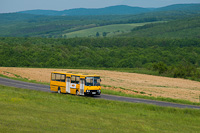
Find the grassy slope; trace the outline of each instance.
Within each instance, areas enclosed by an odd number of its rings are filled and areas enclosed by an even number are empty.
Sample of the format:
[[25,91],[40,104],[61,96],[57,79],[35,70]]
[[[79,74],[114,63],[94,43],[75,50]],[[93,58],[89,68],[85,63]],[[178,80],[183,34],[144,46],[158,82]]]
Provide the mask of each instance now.
[[48,132],[65,132],[63,131],[72,132],[110,132],[108,131],[117,132],[164,132],[162,131],[171,132],[198,132],[200,129],[199,125],[200,119],[200,114],[199,110],[183,109],[167,108],[149,105],[111,101],[96,99],[85,97],[80,97],[69,95],[60,95],[56,93],[48,93],[30,90],[19,89],[10,87],[0,86],[1,93],[0,94],[0,116],[0,131],[5,132],[13,132],[11,131],[20,132],[25,131]]
[[67,38],[78,37],[96,37],[96,34],[98,31],[101,37],[103,32],[107,32],[107,36],[112,36],[117,35],[123,33],[130,32],[130,30],[136,27],[146,25],[144,24],[149,24],[147,23],[136,23],[132,24],[116,24],[104,26],[96,27],[83,30],[81,30],[77,31],[64,34],[62,34],[67,36]]

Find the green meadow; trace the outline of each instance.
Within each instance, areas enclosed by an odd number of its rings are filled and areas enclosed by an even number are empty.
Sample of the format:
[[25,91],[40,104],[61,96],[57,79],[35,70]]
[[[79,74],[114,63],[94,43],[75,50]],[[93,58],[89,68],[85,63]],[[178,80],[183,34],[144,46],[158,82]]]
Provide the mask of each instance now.
[[111,101],[100,99],[94,99],[90,97],[85,97],[70,95],[53,93],[49,93],[37,91],[23,89],[3,86],[0,86],[0,132],[28,132],[32,131],[37,132],[200,132],[200,125],[199,127],[200,120],[200,114],[199,110],[191,109],[183,109],[162,107],[151,105],[113,101]]
[[103,36],[104,31],[106,34],[106,36],[113,36],[118,35],[124,33],[130,32],[133,28],[140,26],[142,26],[146,24],[149,24],[147,23],[135,23],[131,24],[115,24],[103,26],[97,27],[81,30],[68,33],[62,35],[66,35],[67,38],[80,37],[96,37],[97,31],[99,34],[99,36]]

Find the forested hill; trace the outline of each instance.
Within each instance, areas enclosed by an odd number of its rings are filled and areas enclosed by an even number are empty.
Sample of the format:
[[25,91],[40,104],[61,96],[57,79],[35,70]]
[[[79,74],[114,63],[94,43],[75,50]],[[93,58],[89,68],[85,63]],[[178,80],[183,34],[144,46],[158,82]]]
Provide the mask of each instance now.
[[108,38],[84,38],[62,39],[33,38],[16,38],[0,37],[0,66],[13,67],[51,67],[53,68],[58,67],[62,68],[77,67],[90,67],[97,68],[101,67],[112,68],[145,68],[153,70],[158,70],[160,74],[166,74],[167,76],[180,77],[184,78],[189,77],[198,80],[200,79],[200,71],[196,68],[200,66],[200,39],[166,39],[144,38],[130,38],[126,37]]
[[95,9],[79,8],[75,9],[71,9],[62,11],[48,10],[34,10],[22,11],[18,13],[24,13],[37,15],[41,15],[60,16],[73,16],[92,15],[128,15],[133,14],[131,15],[138,14],[151,12],[166,11],[200,11],[200,4],[175,4],[177,5],[172,5],[164,7],[158,8],[147,8],[137,7],[133,7],[122,5],[108,7]]
[[151,37],[168,38],[200,38],[200,17],[198,16],[194,17],[191,17],[186,19],[171,21],[163,23],[159,23],[149,24],[132,29],[132,32],[125,34],[120,35],[122,36],[128,36],[147,37]]
[[[178,65],[183,62],[187,62],[196,66],[200,67],[200,39],[166,39],[144,38],[115,37],[113,38],[84,38],[62,39],[33,38],[16,38],[0,37],[0,55],[0,66],[21,66],[44,67],[57,67],[61,66],[66,67],[79,67],[83,66],[88,67],[124,67],[128,68],[141,67],[146,67],[154,62],[161,62],[161,61],[170,66]],[[44,64],[52,60],[55,60],[55,62]]]
[[175,5],[170,5],[165,7],[157,8],[156,11],[199,11],[200,9],[200,4],[173,4]]

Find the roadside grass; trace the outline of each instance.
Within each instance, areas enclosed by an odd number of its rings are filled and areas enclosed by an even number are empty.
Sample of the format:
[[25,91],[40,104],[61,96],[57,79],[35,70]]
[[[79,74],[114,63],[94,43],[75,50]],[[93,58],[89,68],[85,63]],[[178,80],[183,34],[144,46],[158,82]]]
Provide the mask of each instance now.
[[39,82],[35,80],[30,80],[26,78],[22,78],[22,77],[18,75],[16,77],[18,78],[12,77],[10,77],[0,74],[0,77],[2,77],[15,80],[27,82],[32,83],[41,84],[45,85],[49,85],[49,83],[45,82]]
[[[154,97],[150,95],[149,96],[143,95],[139,95],[127,94],[123,92],[111,90],[106,89],[102,89],[102,94],[114,95],[119,96],[129,97],[136,98],[140,98],[154,100],[161,101],[170,102],[183,104],[196,105],[200,105],[200,103],[193,102],[186,100],[176,99],[161,97]],[[8,78],[10,79],[22,81],[32,83],[34,83],[46,85],[50,85],[50,83],[44,82],[40,82],[33,80],[29,80],[25,78],[20,77],[22,76],[17,76],[21,78],[18,78],[10,77],[0,74],[0,77]],[[117,88],[119,87],[115,87],[101,84],[101,86],[106,87],[110,87]],[[128,89],[120,87],[120,89],[127,90],[128,90]],[[141,94],[145,94],[145,92],[138,92]]]
[[200,120],[200,114],[199,110],[193,109],[182,109],[165,107],[161,107],[153,105],[149,105],[136,103],[130,103],[115,101],[111,101],[100,99],[94,99],[89,97],[75,96],[62,94],[42,92],[33,90],[23,89],[11,87],[1,86],[0,84],[0,116],[0,131],[3,132],[63,132],[200,132],[200,125],[199,127]]

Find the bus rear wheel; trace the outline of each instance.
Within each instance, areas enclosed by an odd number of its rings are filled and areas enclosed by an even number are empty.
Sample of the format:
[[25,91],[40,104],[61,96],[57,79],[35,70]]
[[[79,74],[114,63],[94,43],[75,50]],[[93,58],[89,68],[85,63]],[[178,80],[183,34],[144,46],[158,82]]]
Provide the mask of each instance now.
[[58,93],[60,94],[61,93],[60,86],[58,89]]

